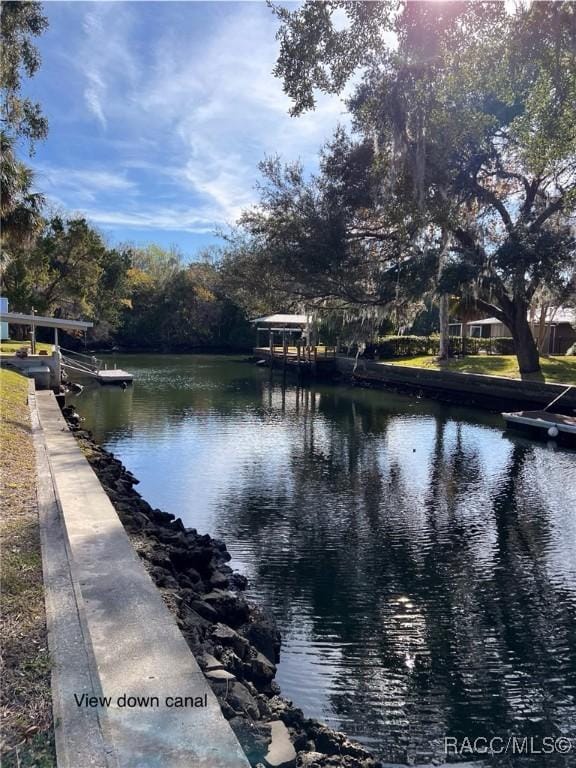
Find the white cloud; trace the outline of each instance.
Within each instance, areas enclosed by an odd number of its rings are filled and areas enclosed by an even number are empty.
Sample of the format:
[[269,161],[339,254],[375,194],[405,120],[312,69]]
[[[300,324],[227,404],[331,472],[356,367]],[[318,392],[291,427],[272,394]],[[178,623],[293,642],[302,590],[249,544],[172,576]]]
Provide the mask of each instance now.
[[[334,97],[320,96],[316,110],[299,118],[289,118],[290,101],[272,72],[277,54],[276,24],[270,11],[259,3],[223,4],[222,11],[208,13],[203,3],[159,4],[98,3],[86,6],[78,49],[72,58],[84,79],[83,94],[87,109],[102,129],[97,149],[99,170],[90,169],[76,159],[76,170],[46,169],[54,195],[71,201],[72,206],[89,205],[86,213],[103,226],[124,226],[205,232],[236,220],[242,209],[256,201],[257,163],[267,154],[279,154],[287,161],[300,158],[308,169],[315,168],[318,150],[339,122],[348,122],[343,101]],[[118,192],[118,206],[111,206],[107,195]]]
[[218,211],[207,211],[203,213],[196,208],[155,208],[151,209],[142,208],[137,211],[117,211],[95,208],[89,208],[79,211],[97,224],[105,226],[120,226],[133,229],[157,229],[169,231],[179,231],[197,234],[213,234],[218,215]]
[[56,167],[45,165],[37,165],[35,170],[39,186],[49,193],[67,196],[79,201],[95,201],[100,195],[114,192],[137,193],[137,184],[123,174],[101,169],[83,169]]
[[89,109],[94,115],[103,128],[107,128],[107,121],[104,114],[101,102],[103,88],[99,79],[95,73],[87,73],[88,78],[91,83],[91,85],[85,89],[84,96]]
[[121,3],[94,3],[89,6],[90,10],[85,15],[82,26],[83,35],[80,42],[79,57],[80,66],[86,77],[87,85],[84,91],[84,97],[89,110],[105,130],[109,124],[104,110],[111,92],[115,89],[118,80],[128,79],[132,84],[136,81],[137,67],[132,57],[128,40],[132,24],[132,16]]

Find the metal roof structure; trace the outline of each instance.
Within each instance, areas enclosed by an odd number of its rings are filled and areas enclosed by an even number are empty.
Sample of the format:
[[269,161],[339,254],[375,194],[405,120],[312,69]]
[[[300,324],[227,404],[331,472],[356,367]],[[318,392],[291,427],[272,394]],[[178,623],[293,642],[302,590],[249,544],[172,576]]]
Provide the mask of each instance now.
[[93,326],[92,322],[77,320],[68,320],[63,318],[59,318],[36,315],[28,315],[19,313],[7,312],[0,312],[0,322],[6,322],[10,324],[21,325],[32,325],[40,327],[46,327],[69,330],[85,330]]
[[251,321],[254,324],[281,325],[288,326],[290,325],[305,326],[312,320],[311,316],[303,314],[280,314],[274,314],[257,318]]
[[[576,310],[569,308],[560,307],[556,308],[551,307],[546,311],[545,323],[558,324],[565,323],[572,324],[576,324]],[[466,325],[490,325],[503,323],[495,317],[491,317],[478,320],[473,320],[466,323]],[[539,322],[539,312],[535,311],[532,321],[529,314],[527,319],[532,322]]]
[[467,325],[487,325],[498,324],[502,322],[502,321],[494,317],[490,318],[487,318],[479,320],[470,321],[465,323]]

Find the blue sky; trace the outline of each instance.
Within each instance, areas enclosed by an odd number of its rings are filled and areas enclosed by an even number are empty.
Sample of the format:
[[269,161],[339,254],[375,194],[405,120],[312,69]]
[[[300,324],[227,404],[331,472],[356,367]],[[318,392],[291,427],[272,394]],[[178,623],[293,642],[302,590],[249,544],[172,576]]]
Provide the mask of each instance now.
[[220,242],[212,232],[234,222],[242,208],[256,201],[257,162],[267,155],[279,153],[286,160],[300,159],[310,171],[316,167],[318,149],[338,123],[347,123],[345,108],[339,97],[320,97],[317,110],[300,118],[288,117],[289,101],[271,72],[277,55],[277,20],[263,2],[45,2],[50,27],[38,40],[43,63],[35,77],[24,84],[26,93],[40,102],[51,126],[47,141],[38,143],[32,163],[37,175],[37,186],[57,209],[85,214],[112,242],[176,244],[189,259],[208,244]]

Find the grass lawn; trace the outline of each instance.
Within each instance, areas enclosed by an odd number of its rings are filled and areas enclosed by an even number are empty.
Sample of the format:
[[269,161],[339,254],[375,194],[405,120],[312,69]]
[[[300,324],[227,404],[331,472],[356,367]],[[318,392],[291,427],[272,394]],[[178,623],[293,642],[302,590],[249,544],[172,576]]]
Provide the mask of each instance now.
[[[425,368],[433,370],[445,370],[463,373],[472,373],[497,376],[518,379],[531,379],[540,380],[540,376],[521,376],[518,368],[516,356],[475,355],[440,363],[433,356],[421,356],[391,360],[381,360],[380,362],[390,364]],[[547,383],[576,384],[576,356],[560,356],[556,357],[541,357],[542,372]]]
[[[26,341],[4,341],[0,343],[0,353],[8,355],[12,355],[16,353],[16,351],[23,347],[27,346],[30,354],[30,343]],[[49,343],[37,342],[36,345],[37,354],[41,351],[47,351],[50,355],[53,345]]]
[[36,492],[34,448],[31,436],[30,417],[27,402],[28,380],[15,372],[0,369],[0,490],[3,506],[0,534],[2,549],[1,576],[1,627],[3,651],[2,681],[0,699],[0,717],[2,741],[0,748],[1,764],[6,767],[53,768],[56,764],[53,740],[50,679],[50,662],[46,632],[43,581]]

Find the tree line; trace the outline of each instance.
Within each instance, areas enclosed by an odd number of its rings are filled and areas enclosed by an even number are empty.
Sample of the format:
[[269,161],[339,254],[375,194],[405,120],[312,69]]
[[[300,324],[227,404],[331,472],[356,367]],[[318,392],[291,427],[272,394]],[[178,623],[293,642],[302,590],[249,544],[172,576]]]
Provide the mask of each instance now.
[[44,139],[48,127],[39,106],[21,97],[21,76],[33,76],[40,62],[30,39],[47,25],[38,2],[2,3],[2,225],[3,288],[16,310],[33,304],[44,311],[99,318],[98,335],[129,346],[184,347],[235,344],[246,337],[246,317],[273,310],[314,310],[331,326],[377,329],[432,327],[440,331],[440,357],[448,356],[448,316],[492,315],[509,327],[522,373],[539,371],[539,352],[528,319],[539,307],[575,305],[576,265],[576,6],[569,2],[519,4],[513,9],[500,2],[433,3],[397,0],[361,4],[344,0],[308,0],[294,10],[270,4],[279,21],[279,52],[275,72],[292,102],[293,117],[314,108],[317,92],[333,94],[352,89],[346,103],[352,119],[352,129],[338,128],[320,152],[318,173],[310,176],[300,164],[275,157],[262,160],[257,203],[244,212],[219,249],[189,266],[176,254],[159,248],[108,247],[100,234],[84,219],[44,215],[44,199],[32,190],[32,174],[15,156],[16,142]]
[[1,68],[1,235],[1,294],[7,297],[12,311],[27,313],[33,308],[37,313],[93,320],[95,325],[87,340],[92,346],[118,345],[128,349],[185,350],[200,348],[233,349],[251,347],[253,333],[244,312],[227,294],[218,269],[208,252],[188,265],[178,249],[165,249],[153,244],[143,247],[126,244],[111,248],[101,233],[83,217],[60,212],[51,212],[43,195],[34,190],[34,172],[17,156],[26,150],[32,155],[35,143],[47,137],[48,124],[40,105],[22,96],[22,79],[36,74],[41,58],[32,40],[45,30],[48,23],[39,2],[3,2],[1,6],[2,51]]

